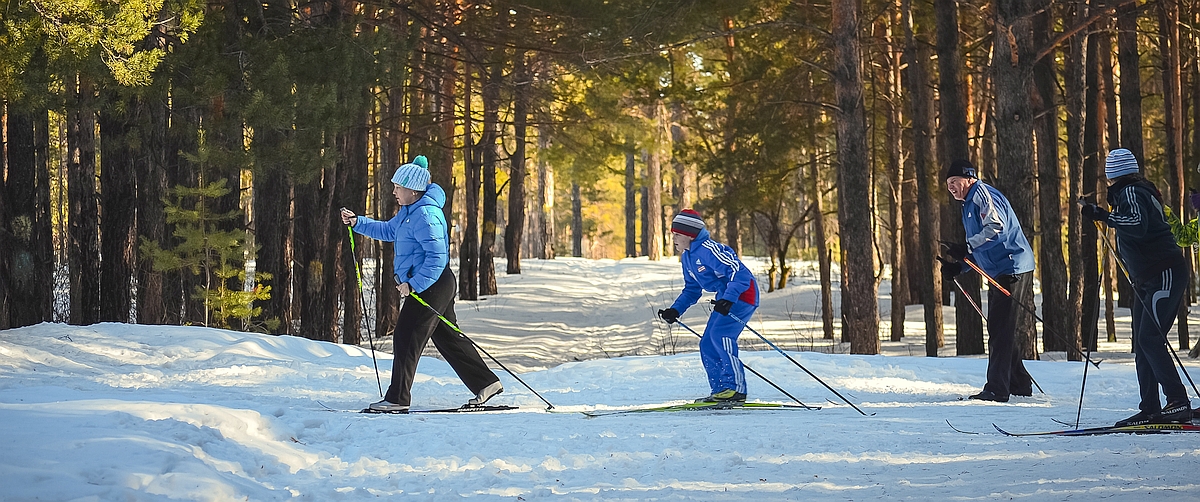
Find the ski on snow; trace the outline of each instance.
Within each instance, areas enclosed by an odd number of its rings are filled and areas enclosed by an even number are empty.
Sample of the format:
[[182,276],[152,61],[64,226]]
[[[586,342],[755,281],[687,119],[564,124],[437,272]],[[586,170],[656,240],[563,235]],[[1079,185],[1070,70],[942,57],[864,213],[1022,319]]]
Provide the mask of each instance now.
[[1068,430],[1046,431],[1017,433],[1007,431],[993,424],[994,429],[1005,435],[1018,437],[1035,436],[1087,436],[1113,434],[1161,434],[1195,432],[1200,432],[1200,426],[1189,424],[1150,424],[1126,426],[1121,427],[1113,426]]
[[325,411],[351,413],[374,414],[412,414],[435,413],[480,413],[506,411],[519,409],[515,406],[501,405],[488,405],[478,406],[464,405],[457,408],[431,409],[412,409],[404,411],[379,411],[368,408],[360,410],[351,410],[339,409],[330,407],[319,401],[317,401]]
[[624,414],[662,412],[749,410],[819,410],[821,407],[792,405],[773,403],[746,402],[748,403],[691,403],[672,405],[650,407],[626,409],[585,411],[581,413],[589,417],[597,417]]
[[360,411],[360,413],[371,414],[412,414],[435,413],[481,413],[502,411],[515,410],[519,408],[515,406],[501,405],[487,405],[477,406],[465,405],[457,408],[431,409],[413,409],[402,411],[380,411],[367,408]]

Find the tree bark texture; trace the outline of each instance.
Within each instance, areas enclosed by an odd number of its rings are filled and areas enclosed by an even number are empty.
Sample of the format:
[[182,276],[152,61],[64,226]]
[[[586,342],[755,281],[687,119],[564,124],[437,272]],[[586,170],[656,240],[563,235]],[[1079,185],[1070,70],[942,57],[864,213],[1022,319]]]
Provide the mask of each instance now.
[[[953,0],[935,0],[934,5],[937,27],[936,43],[938,60],[938,93],[939,115],[937,135],[939,165],[944,166],[957,159],[971,160],[971,155],[968,137],[967,105],[961,73],[964,67],[959,38],[958,4]],[[956,350],[958,355],[982,354],[984,350],[982,317],[969,305],[972,300],[977,305],[982,305],[980,298],[980,278],[970,274],[959,277],[957,285],[943,284],[943,289],[951,290],[955,294]],[[943,239],[953,242],[964,242],[966,233],[961,224],[960,204],[941,185],[941,179],[934,191],[940,194],[936,200],[946,201],[944,220],[949,220]],[[967,299],[963,295],[963,291],[958,289],[958,284],[966,291]]]
[[494,261],[494,248],[496,240],[498,208],[496,178],[496,172],[498,160],[497,143],[499,131],[500,88],[503,83],[503,65],[494,62],[488,70],[483,89],[483,103],[484,109],[483,136],[480,144],[482,165],[482,224],[479,251],[479,295],[497,295],[497,288]]
[[101,253],[103,261],[100,273],[100,288],[101,294],[100,317],[101,322],[130,322],[132,279],[136,274],[136,168],[134,160],[135,152],[131,144],[137,131],[134,123],[141,104],[136,99],[120,97],[111,92],[108,99],[124,101],[123,112],[116,111],[116,107],[107,107],[100,115],[101,153]]
[[510,162],[510,173],[508,205],[508,219],[505,232],[505,246],[507,258],[506,273],[511,274],[521,274],[520,262],[522,243],[524,237],[526,197],[525,189],[526,167],[526,142],[529,101],[530,78],[527,69],[526,54],[519,50],[514,59],[514,67],[513,83],[515,90],[513,109],[513,124],[515,147]]
[[871,209],[866,203],[870,198],[870,170],[867,160],[866,121],[864,108],[858,2],[854,0],[832,0],[831,35],[833,47],[833,76],[837,109],[835,113],[839,186],[842,201],[847,203],[839,207],[839,225],[842,248],[845,254],[846,282],[843,286],[843,328],[850,338],[852,354],[875,354],[879,352],[877,286],[874,271],[874,262]]
[[[1063,213],[1061,191],[1062,179],[1058,153],[1059,136],[1057,107],[1058,95],[1057,78],[1054,57],[1045,57],[1036,62],[1033,69],[1036,92],[1031,95],[1034,106],[1037,152],[1040,228],[1038,271],[1041,279],[1043,330],[1043,343],[1046,351],[1067,351],[1070,358],[1078,358],[1078,351],[1068,349],[1068,345],[1077,349],[1077,340],[1068,337],[1067,320],[1069,315],[1066,267],[1062,246]],[[1034,16],[1034,45],[1040,47],[1047,43],[1054,24],[1049,0],[1041,0],[1035,8],[1043,10]]]
[[[68,167],[69,245],[68,256],[70,275],[70,294],[71,298],[70,323],[77,325],[93,324],[100,321],[100,245],[98,203],[96,191],[96,175],[94,87],[86,78],[80,77],[68,109]],[[10,158],[10,170],[19,163]]]
[[634,257],[638,256],[636,231],[637,217],[637,201],[635,153],[633,149],[633,145],[627,142],[625,146],[625,163],[624,178],[625,200],[625,257]]
[[935,161],[933,132],[934,126],[933,95],[926,63],[930,56],[925,41],[919,40],[913,31],[911,1],[903,0],[902,5],[906,38],[905,58],[906,62],[905,87],[911,92],[908,99],[912,123],[911,132],[913,147],[912,155],[918,190],[917,202],[921,215],[919,222],[920,246],[916,252],[921,259],[920,269],[912,279],[920,282],[924,311],[926,347],[926,357],[937,357],[939,348],[944,345],[941,278],[935,259],[938,254],[938,243],[940,239],[940,218],[939,214],[940,184],[935,182],[937,169],[932,166]]
[[468,66],[464,71],[464,95],[463,99],[464,115],[464,180],[463,209],[465,225],[459,250],[459,298],[463,300],[478,300],[479,296],[478,280],[479,264],[479,202],[480,180],[480,146],[474,140],[473,124],[471,108],[472,90],[471,70]]
[[[1157,4],[1159,23],[1158,39],[1163,67],[1161,73],[1163,80],[1165,155],[1164,165],[1169,183],[1165,191],[1168,201],[1177,216],[1182,217],[1187,214],[1185,205],[1186,195],[1185,185],[1186,181],[1183,162],[1184,150],[1183,138],[1184,120],[1183,116],[1181,66],[1180,60],[1179,3],[1172,1],[1162,1]],[[1190,293],[1180,305],[1176,329],[1181,350],[1187,350],[1190,346],[1187,316]],[[1182,250],[1187,258],[1189,291],[1192,278],[1189,248]]]
[[[51,226],[49,200],[49,173],[47,169],[48,117],[46,109],[16,109],[10,102],[8,118],[8,155],[4,221],[0,223],[0,237],[6,242],[2,245],[8,253],[2,256],[6,274],[0,280],[6,285],[7,327],[20,327],[53,320],[52,297],[53,246],[49,233]],[[89,261],[98,266],[98,250],[94,246]],[[94,286],[99,274],[97,270],[89,278]],[[98,315],[98,297],[92,303]]]
[[[1034,118],[1029,102],[1032,80],[1033,51],[1031,10],[1024,0],[1001,0],[996,3],[995,31],[992,68],[995,88],[997,188],[1007,197],[1019,221],[1028,229],[1034,221],[1034,165],[1033,134]],[[1027,359],[1036,359],[1037,354],[1035,325],[1032,315],[1023,314],[1018,317],[1016,337],[1018,353]],[[1030,291],[1026,292],[1025,298],[1033,298],[1030,281]]]

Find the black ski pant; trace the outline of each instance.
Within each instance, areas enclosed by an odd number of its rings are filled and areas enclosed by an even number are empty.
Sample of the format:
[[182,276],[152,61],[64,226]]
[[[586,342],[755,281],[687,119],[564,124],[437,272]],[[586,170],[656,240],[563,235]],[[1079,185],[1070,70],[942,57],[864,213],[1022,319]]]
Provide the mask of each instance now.
[[1186,266],[1177,266],[1165,270],[1155,277],[1140,278],[1134,287],[1137,298],[1131,308],[1135,365],[1140,391],[1140,410],[1152,413],[1160,412],[1162,408],[1159,397],[1159,385],[1169,404],[1188,400],[1186,391],[1167,347],[1167,335],[1177,315],[1187,287],[1188,278]]
[[[450,365],[472,393],[476,394],[499,379],[487,366],[470,340],[456,332],[439,319],[433,311],[410,297],[404,299],[393,334],[393,346],[394,358],[391,382],[384,399],[390,402],[403,405],[411,405],[411,390],[420,356],[431,337],[437,350]],[[448,265],[438,280],[430,287],[418,294],[431,306],[441,312],[444,317],[457,325],[457,321],[453,308],[456,291],[456,280]]]
[[1023,303],[1032,281],[1032,272],[996,276],[995,280],[1011,293],[1011,297],[993,287],[988,291],[988,305],[987,328],[989,336],[988,345],[989,356],[987,372],[987,382],[983,389],[1002,397],[1007,397],[1011,394],[1024,395],[1032,395],[1032,379],[1024,366],[1021,355],[1017,348],[1015,333],[1019,315],[1028,315],[1019,303]]

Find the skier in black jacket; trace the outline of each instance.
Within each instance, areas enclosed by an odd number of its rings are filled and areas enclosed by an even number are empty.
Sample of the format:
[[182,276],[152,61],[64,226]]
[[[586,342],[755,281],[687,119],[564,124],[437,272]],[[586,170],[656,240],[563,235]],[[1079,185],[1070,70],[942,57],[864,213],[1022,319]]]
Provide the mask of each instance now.
[[[1167,334],[1179,310],[1188,282],[1188,269],[1183,254],[1176,243],[1163,211],[1161,194],[1153,184],[1140,174],[1137,161],[1128,149],[1116,149],[1108,153],[1105,170],[1109,183],[1107,201],[1112,208],[1111,212],[1094,204],[1084,204],[1080,213],[1086,218],[1104,223],[1115,230],[1118,253],[1127,271],[1137,299],[1132,305],[1132,322],[1136,372],[1140,388],[1140,412],[1115,424],[1119,426],[1153,423],[1189,423],[1192,417],[1190,403],[1184,386],[1169,353]],[[1160,406],[1159,385],[1166,397],[1167,407]]]

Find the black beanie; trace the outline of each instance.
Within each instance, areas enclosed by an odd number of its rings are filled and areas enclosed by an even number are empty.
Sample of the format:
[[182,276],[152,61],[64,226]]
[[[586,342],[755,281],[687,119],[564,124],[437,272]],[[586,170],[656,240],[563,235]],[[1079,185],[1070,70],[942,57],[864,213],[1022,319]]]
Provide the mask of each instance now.
[[959,159],[952,162],[948,168],[943,179],[947,180],[952,177],[977,178],[976,169],[968,160]]

